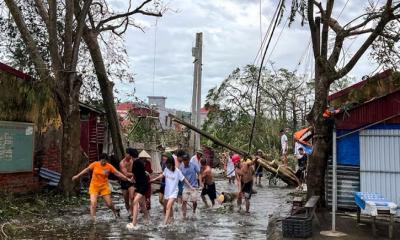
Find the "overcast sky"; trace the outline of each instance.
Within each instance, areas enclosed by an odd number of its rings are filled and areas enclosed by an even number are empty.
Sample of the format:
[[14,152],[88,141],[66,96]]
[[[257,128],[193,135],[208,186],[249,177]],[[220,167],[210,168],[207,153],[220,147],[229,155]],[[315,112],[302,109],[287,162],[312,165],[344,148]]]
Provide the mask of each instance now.
[[[167,107],[190,111],[193,76],[193,59],[191,50],[194,45],[196,32],[203,32],[203,67],[202,90],[202,105],[209,89],[215,87],[234,69],[253,63],[260,45],[260,0],[171,0],[167,3],[173,11],[169,11],[161,18],[157,19],[157,27],[155,27],[156,19],[151,17],[138,17],[137,21],[144,27],[145,32],[133,28],[128,30],[126,36],[126,42],[131,68],[135,76],[135,83],[131,85],[118,83],[116,87],[120,90],[119,98],[127,100],[126,94],[136,89],[136,96],[147,101],[147,96],[153,95],[153,70],[155,38],[155,30],[157,43],[155,58],[156,62],[154,81],[154,95],[167,96]],[[300,58],[304,56],[302,63],[298,68],[300,73],[306,72],[308,55],[307,48],[310,39],[308,26],[301,27],[298,21],[289,28],[285,27],[270,59],[276,68],[283,67],[291,70],[295,70]],[[360,0],[349,1],[338,21],[343,22],[358,15],[368,1]],[[264,34],[277,4],[277,0],[262,0],[262,30]],[[365,56],[353,70],[350,74],[358,79],[374,71],[377,67]],[[338,16],[345,4],[346,0],[340,0],[335,2],[334,16]],[[350,46],[348,54],[354,53],[361,39],[346,43],[345,50]],[[271,51],[284,25],[285,20],[283,19],[276,31],[270,47]],[[124,0],[115,0],[114,6],[122,7]]]

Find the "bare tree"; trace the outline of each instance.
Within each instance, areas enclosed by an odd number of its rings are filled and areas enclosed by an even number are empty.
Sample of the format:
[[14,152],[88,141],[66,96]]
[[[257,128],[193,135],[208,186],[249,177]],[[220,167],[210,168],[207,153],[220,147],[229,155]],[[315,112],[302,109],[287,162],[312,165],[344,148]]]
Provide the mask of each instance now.
[[[161,11],[157,11],[160,5],[158,1],[154,1],[155,6],[150,9],[144,9],[153,0],[147,0],[142,2],[132,10],[132,1],[130,0],[128,9],[124,12],[120,13],[113,13],[105,0],[100,0],[92,3],[92,5],[88,14],[89,17],[83,28],[83,38],[89,50],[96,73],[102,96],[108,122],[113,142],[114,153],[118,159],[122,158],[124,151],[119,122],[114,102],[113,89],[113,83],[109,78],[101,50],[99,39],[101,40],[101,35],[108,31],[118,36],[122,36],[130,26],[141,28],[132,17],[138,14],[157,17],[161,17],[162,15]],[[80,8],[75,10],[76,16],[80,16],[81,12]],[[77,5],[80,0],[74,0]]]
[[[81,77],[77,74],[76,70],[78,59],[78,54],[86,18],[88,12],[92,1],[88,0],[76,2],[68,1],[61,3],[54,0],[49,0],[47,4],[40,0],[35,0],[36,7],[49,36],[48,41],[48,47],[50,54],[51,64],[48,65],[38,50],[38,44],[32,35],[26,24],[23,14],[15,0],[4,0],[14,20],[28,51],[40,80],[47,82],[53,93],[61,117],[63,130],[62,139],[62,152],[61,157],[62,177],[60,183],[60,187],[66,195],[70,195],[74,193],[74,185],[71,178],[76,171],[79,163],[80,155],[80,133],[79,92],[82,82]],[[64,19],[62,28],[57,20],[59,4],[65,4],[63,13]],[[78,7],[82,9],[75,19],[74,15],[74,10]]]
[[[347,75],[371,46],[379,39],[394,38],[398,33],[387,34],[387,29],[394,24],[399,26],[400,10],[400,3],[397,1],[387,0],[382,4],[378,6],[379,1],[368,8],[361,15],[342,25],[332,14],[335,4],[335,0],[326,0],[324,5],[320,1],[310,0],[292,0],[292,5],[291,18],[293,21],[295,15],[300,12],[302,17],[302,21],[307,20],[309,26],[315,63],[315,86],[314,90],[315,100],[312,109],[308,115],[308,121],[314,126],[313,152],[308,167],[308,177],[307,181],[308,189],[308,195],[323,195],[324,175],[329,149],[330,138],[329,137],[330,128],[326,123],[323,113],[327,107],[327,98],[331,84]],[[341,68],[338,63],[342,53],[344,42],[355,36],[361,35],[366,37],[353,55]],[[331,51],[328,46],[331,38],[335,42]]]

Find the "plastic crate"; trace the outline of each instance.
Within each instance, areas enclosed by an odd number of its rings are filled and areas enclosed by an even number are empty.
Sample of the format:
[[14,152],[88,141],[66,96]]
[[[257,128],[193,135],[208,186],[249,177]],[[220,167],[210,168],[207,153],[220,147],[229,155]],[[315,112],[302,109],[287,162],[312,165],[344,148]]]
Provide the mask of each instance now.
[[309,217],[305,215],[301,214],[302,215],[295,215],[285,218],[282,223],[283,237],[288,238],[307,238],[312,236],[312,217]]

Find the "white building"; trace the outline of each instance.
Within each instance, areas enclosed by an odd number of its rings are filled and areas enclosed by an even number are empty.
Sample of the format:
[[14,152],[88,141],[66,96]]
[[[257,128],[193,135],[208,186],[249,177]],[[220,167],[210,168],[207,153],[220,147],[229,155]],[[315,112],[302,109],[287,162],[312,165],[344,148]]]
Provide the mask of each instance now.
[[151,107],[155,109],[159,112],[159,117],[160,123],[163,129],[165,130],[174,128],[174,125],[172,121],[172,118],[169,117],[169,113],[170,114],[176,115],[176,110],[166,108],[166,101],[167,97],[161,96],[148,96],[148,102],[150,106]]

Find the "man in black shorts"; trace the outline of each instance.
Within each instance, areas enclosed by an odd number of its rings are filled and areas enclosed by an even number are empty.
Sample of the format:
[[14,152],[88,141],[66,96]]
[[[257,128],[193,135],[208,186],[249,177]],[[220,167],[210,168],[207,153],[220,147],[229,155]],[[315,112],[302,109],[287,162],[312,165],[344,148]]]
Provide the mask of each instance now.
[[145,198],[144,196],[148,189],[148,182],[149,180],[145,171],[144,163],[141,161],[137,159],[136,158],[133,162],[132,167],[132,171],[135,181],[134,186],[135,190],[135,194],[134,199],[132,203],[132,225],[136,227],[139,208],[139,204],[143,211],[146,223],[149,219],[148,211],[145,204]]
[[307,165],[307,155],[302,147],[301,146],[298,150],[299,154],[298,163],[298,170],[296,171],[296,175],[300,181],[301,184],[300,185],[298,188],[298,189],[302,189],[303,182],[304,184],[305,182],[305,173]]
[[246,211],[246,213],[249,213],[251,196],[253,192],[252,187],[253,187],[253,183],[254,165],[255,161],[248,160],[243,162],[242,162],[238,168],[236,168],[236,176],[238,184],[238,187],[239,193],[237,201],[239,209],[239,213],[241,210],[242,198],[244,197],[245,201]]
[[[119,166],[120,170],[123,174],[129,178],[133,177],[132,170],[132,166],[133,162],[138,156],[138,151],[135,149],[131,148],[127,148],[126,151],[125,158],[121,160]],[[130,203],[132,202],[134,196],[134,192],[133,183],[126,181],[121,180],[120,183],[125,205],[125,206],[131,218],[132,212],[130,211],[132,211]]]
[[212,205],[213,206],[214,206],[216,197],[216,188],[214,180],[213,182],[213,177],[211,167],[206,164],[206,160],[205,159],[201,159],[200,164],[201,164],[200,173],[200,186],[204,186],[201,193],[201,197],[206,207],[208,208],[209,206],[205,197],[205,195],[208,195],[211,201]]

